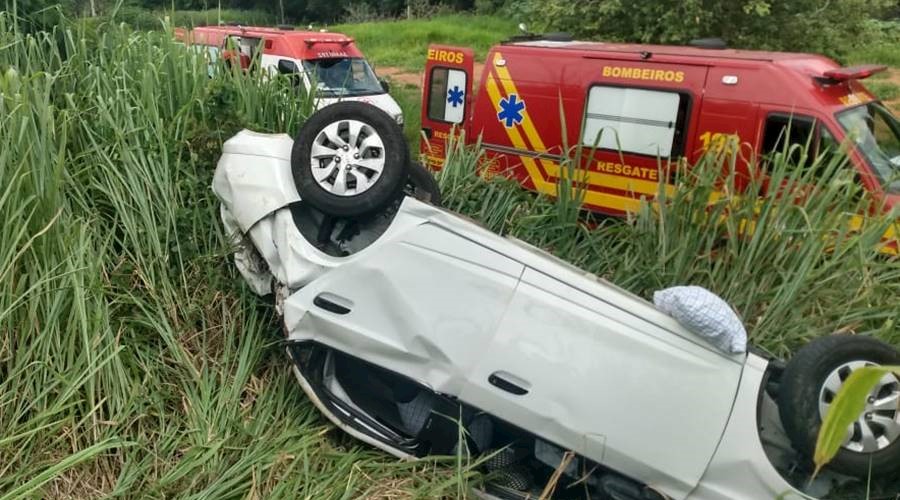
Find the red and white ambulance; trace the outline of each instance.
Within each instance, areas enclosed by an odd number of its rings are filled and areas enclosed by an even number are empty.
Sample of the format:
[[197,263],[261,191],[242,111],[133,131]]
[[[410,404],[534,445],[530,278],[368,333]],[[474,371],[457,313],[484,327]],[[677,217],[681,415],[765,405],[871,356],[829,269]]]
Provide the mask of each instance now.
[[239,26],[209,26],[195,28],[190,31],[180,29],[175,32],[176,37],[191,46],[207,52],[212,63],[222,57],[231,64],[238,64],[245,69],[250,69],[252,60],[258,59],[259,68],[269,73],[294,74],[299,75],[301,84],[310,91],[315,85],[316,107],[320,108],[338,101],[358,101],[370,104],[384,111],[399,124],[403,124],[403,112],[397,103],[388,93],[387,83],[379,80],[352,38],[340,33],[305,31],[295,31],[290,28],[278,28]]
[[465,131],[466,141],[475,142],[479,137],[491,167],[507,173],[527,188],[555,196],[565,135],[570,146],[579,141],[590,149],[599,138],[597,151],[581,165],[588,170],[587,208],[609,215],[621,215],[638,210],[641,197],[652,198],[658,191],[666,166],[682,159],[693,165],[707,149],[728,143],[741,145],[738,174],[749,178],[748,159],[781,150],[785,140],[803,145],[812,137],[813,149],[849,142],[850,164],[862,185],[889,208],[900,204],[900,121],[859,82],[885,67],[863,66],[844,68],[820,55],[726,49],[716,40],[701,40],[694,46],[668,46],[574,41],[558,35],[552,39],[517,40],[490,49],[477,91],[473,96],[473,50],[466,48],[434,45],[428,49],[421,114],[423,131],[420,152],[432,168],[440,169],[444,160],[446,143],[452,129]]

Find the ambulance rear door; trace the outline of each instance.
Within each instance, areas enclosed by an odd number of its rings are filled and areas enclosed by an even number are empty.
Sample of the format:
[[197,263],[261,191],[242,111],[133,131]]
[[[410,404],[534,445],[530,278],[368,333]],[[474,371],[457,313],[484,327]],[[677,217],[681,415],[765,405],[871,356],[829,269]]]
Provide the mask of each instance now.
[[420,143],[420,151],[425,158],[427,165],[434,169],[440,169],[443,165],[446,154],[447,143],[451,133],[457,133],[464,128],[471,107],[472,79],[474,63],[474,53],[472,49],[437,45],[432,45],[428,47],[421,113],[422,132]]

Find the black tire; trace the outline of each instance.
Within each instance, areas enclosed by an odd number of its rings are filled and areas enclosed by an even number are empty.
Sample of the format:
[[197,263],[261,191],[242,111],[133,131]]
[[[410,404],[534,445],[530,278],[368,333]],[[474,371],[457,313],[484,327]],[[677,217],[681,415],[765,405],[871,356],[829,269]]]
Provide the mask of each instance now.
[[[822,423],[819,410],[819,398],[827,377],[844,364],[854,361],[864,361],[879,365],[900,364],[900,353],[889,345],[874,338],[848,335],[832,335],[814,340],[799,350],[790,361],[782,375],[778,398],[778,406],[782,423],[795,448],[811,463],[819,430]],[[868,453],[855,451],[842,447],[827,467],[837,472],[858,477],[867,477],[870,472],[875,476],[896,473],[900,468],[900,438],[878,451]]]
[[409,165],[408,173],[409,177],[404,190],[406,195],[438,207],[442,206],[442,198],[439,185],[429,169],[417,162],[414,162]]
[[[292,172],[297,190],[302,200],[328,215],[351,218],[377,212],[396,198],[407,179],[408,149],[401,129],[388,115],[372,105],[358,102],[339,102],[325,107],[312,115],[301,128],[294,141],[291,158]],[[343,160],[345,165],[350,164],[354,170],[374,180],[364,191],[355,194],[341,195],[329,191],[314,178],[312,163],[312,147],[316,141],[326,141],[325,147],[336,151],[343,148],[319,135],[329,125],[348,120],[358,121],[369,127],[380,137],[384,149],[366,147],[361,154],[380,156],[362,159],[384,159],[382,171],[377,174],[372,170],[357,167],[352,159]],[[318,165],[327,168],[337,168],[329,178],[343,175],[345,184],[349,186],[357,182],[355,178],[344,171],[341,164],[337,163],[330,167],[329,159],[320,159]],[[338,137],[343,141],[348,141],[349,133]],[[362,145],[361,133],[354,146]]]

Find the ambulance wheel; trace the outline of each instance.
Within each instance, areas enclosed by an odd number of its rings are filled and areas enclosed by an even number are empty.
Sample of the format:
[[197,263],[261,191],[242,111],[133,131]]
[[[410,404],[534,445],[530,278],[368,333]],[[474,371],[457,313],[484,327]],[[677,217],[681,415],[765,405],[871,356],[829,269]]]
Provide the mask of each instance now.
[[359,102],[340,102],[326,106],[312,115],[301,128],[294,142],[291,158],[292,173],[297,190],[302,200],[326,214],[338,217],[356,217],[379,211],[396,198],[407,179],[408,149],[401,129],[388,115],[372,105]]
[[409,167],[409,177],[403,194],[438,207],[442,206],[442,199],[439,185],[431,172],[428,168],[417,162],[412,162]]
[[[871,337],[844,335],[832,335],[814,340],[799,350],[789,362],[781,378],[778,399],[779,412],[786,432],[797,450],[811,459],[822,420],[837,392],[852,372],[864,366],[900,364],[900,352],[889,345]],[[867,477],[870,472],[875,476],[893,473],[900,468],[900,378],[893,374],[887,374],[869,395],[862,416],[847,429],[846,441],[828,467],[834,471],[858,477]]]

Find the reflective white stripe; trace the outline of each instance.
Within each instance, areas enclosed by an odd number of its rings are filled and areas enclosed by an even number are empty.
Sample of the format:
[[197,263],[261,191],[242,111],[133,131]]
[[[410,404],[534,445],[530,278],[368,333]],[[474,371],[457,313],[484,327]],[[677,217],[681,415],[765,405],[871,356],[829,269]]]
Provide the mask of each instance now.
[[453,123],[462,123],[464,114],[466,85],[467,78],[465,72],[460,70],[449,69],[447,80],[447,94],[445,97],[445,103],[444,120]]

